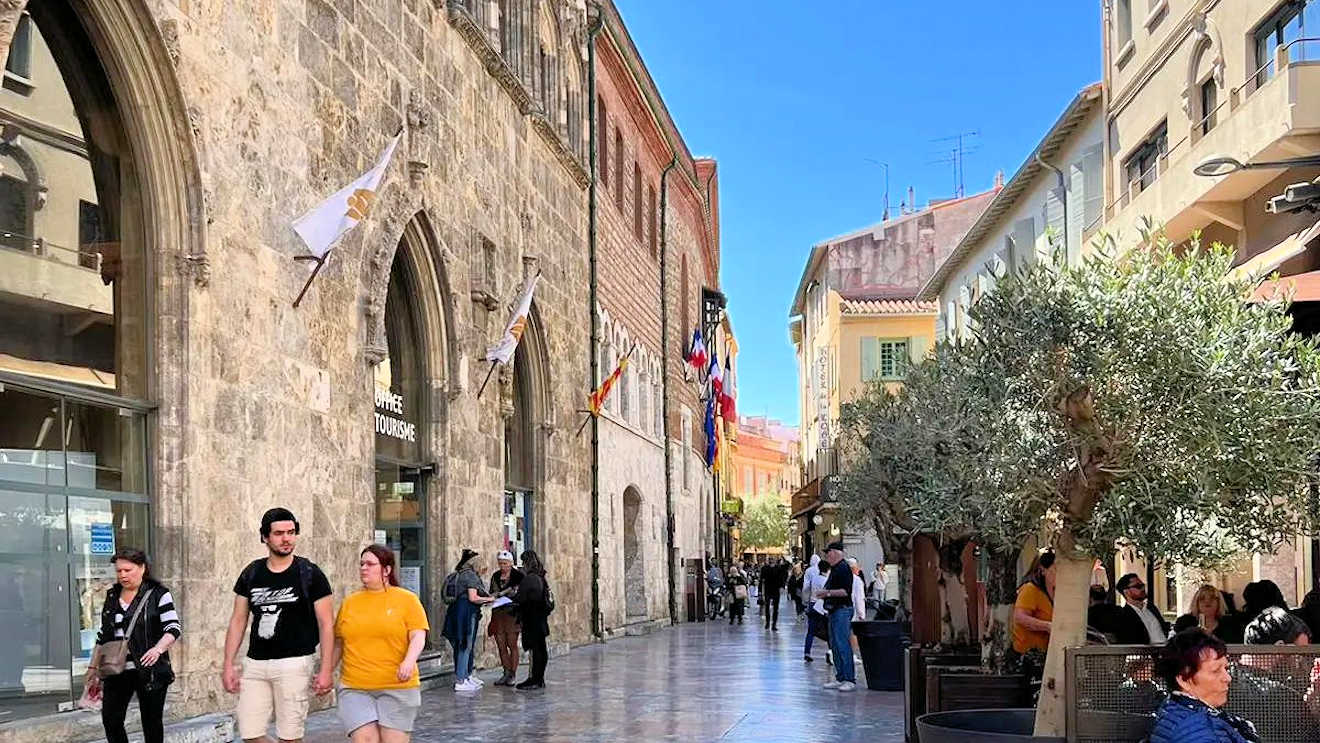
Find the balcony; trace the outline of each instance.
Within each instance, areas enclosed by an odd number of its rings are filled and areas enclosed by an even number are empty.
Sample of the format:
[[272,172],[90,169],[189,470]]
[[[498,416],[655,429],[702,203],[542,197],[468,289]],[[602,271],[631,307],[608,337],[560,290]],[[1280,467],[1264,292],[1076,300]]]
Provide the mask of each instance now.
[[102,251],[117,251],[117,244],[102,244],[79,250],[57,245],[44,240],[0,231],[0,296],[22,302],[57,306],[62,314],[83,313],[107,316],[113,315],[113,289],[102,280]]
[[[1163,225],[1167,237],[1178,243],[1213,221],[1240,232],[1245,224],[1242,202],[1279,176],[1283,170],[1247,170],[1212,178],[1198,176],[1192,172],[1196,164],[1212,156],[1227,155],[1244,162],[1287,158],[1320,151],[1320,62],[1288,59],[1298,43],[1315,42],[1319,39],[1301,39],[1280,47],[1270,67],[1280,72],[1265,80],[1266,67],[1258,70],[1228,92],[1226,99],[1202,119],[1181,130],[1183,135],[1155,162],[1155,180],[1143,189],[1139,180],[1117,185],[1119,196],[1107,207],[1104,229],[1126,248],[1140,243],[1142,222],[1147,217],[1156,225]],[[1180,132],[1170,127],[1169,137],[1172,141]],[[1203,126],[1208,120],[1214,126],[1203,134]]]

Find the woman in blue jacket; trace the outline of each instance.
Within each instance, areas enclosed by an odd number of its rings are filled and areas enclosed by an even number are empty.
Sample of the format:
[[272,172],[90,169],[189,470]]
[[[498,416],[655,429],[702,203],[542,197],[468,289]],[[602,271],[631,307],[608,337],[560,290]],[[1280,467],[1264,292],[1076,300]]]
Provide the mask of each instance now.
[[1157,671],[1165,680],[1171,695],[1160,709],[1150,739],[1151,743],[1259,743],[1260,739],[1252,723],[1240,717],[1221,711],[1227,700],[1231,677],[1228,670],[1227,647],[1222,641],[1199,628],[1192,628],[1176,634],[1163,648],[1157,663]]

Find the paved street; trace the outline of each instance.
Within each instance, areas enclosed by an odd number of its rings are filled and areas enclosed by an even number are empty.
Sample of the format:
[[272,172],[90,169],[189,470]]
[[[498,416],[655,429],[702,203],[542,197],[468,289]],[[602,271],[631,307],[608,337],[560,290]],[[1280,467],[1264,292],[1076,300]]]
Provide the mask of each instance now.
[[[815,645],[816,662],[806,665],[801,658],[802,626],[787,616],[778,633],[766,632],[748,616],[748,625],[731,627],[726,622],[687,624],[650,635],[581,648],[564,657],[551,659],[545,691],[525,692],[491,686],[499,672],[480,672],[487,687],[476,694],[457,695],[447,686],[426,692],[413,741],[490,740],[515,741],[756,741],[761,743],[810,741],[894,743],[902,740],[902,693],[867,691],[862,683],[856,692],[845,694],[820,689],[829,671],[820,642]],[[312,716],[306,743],[336,743],[345,739],[333,709]]]

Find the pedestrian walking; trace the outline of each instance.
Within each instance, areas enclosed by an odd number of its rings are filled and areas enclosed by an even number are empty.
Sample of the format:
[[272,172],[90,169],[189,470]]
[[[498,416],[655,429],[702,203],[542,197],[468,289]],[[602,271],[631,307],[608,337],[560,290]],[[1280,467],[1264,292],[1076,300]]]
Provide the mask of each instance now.
[[798,617],[802,616],[804,612],[804,605],[802,599],[803,575],[803,570],[800,564],[796,562],[792,565],[787,582],[787,591],[790,598],[795,606],[795,612]]
[[[294,555],[300,531],[298,520],[287,508],[269,509],[261,519],[259,533],[268,555],[252,562],[241,572],[234,585],[234,604],[226,634],[221,683],[227,692],[238,695],[236,714],[239,736],[250,743],[267,740],[266,733],[273,715],[279,740],[296,741],[303,737],[309,701],[309,676],[312,690],[320,696],[332,689],[334,623],[332,589],[322,570],[308,559]],[[248,650],[240,671],[234,661],[249,625]],[[313,668],[318,645],[321,651],[320,664]]]
[[515,687],[521,690],[543,689],[545,685],[544,675],[548,661],[547,639],[549,635],[548,616],[554,609],[554,600],[543,563],[535,551],[527,550],[520,555],[524,570],[524,577],[517,591],[518,611],[521,624],[523,644],[531,654],[531,665],[528,678]]
[[345,599],[335,620],[335,658],[342,663],[340,687],[338,693],[338,715],[352,743],[408,743],[421,702],[417,660],[425,645],[429,624],[425,611],[416,595],[398,585],[394,553],[387,547],[372,543],[360,553],[359,572],[362,588]]
[[816,592],[816,597],[823,600],[828,613],[829,635],[835,670],[835,680],[824,684],[825,688],[848,692],[855,690],[855,673],[854,660],[849,641],[853,611],[852,599],[855,575],[845,559],[844,548],[842,542],[835,542],[828,545],[826,559],[830,567],[824,588]]
[[765,628],[773,631],[777,631],[780,597],[788,578],[787,567],[780,559],[775,558],[762,569],[762,597],[764,608],[764,616]]
[[133,695],[137,695],[145,743],[161,743],[164,739],[163,714],[167,689],[174,679],[168,651],[181,635],[181,624],[170,591],[152,577],[145,552],[134,549],[120,549],[111,559],[117,581],[107,592],[101,615],[101,622],[84,681],[89,690],[98,690],[102,698],[101,716],[107,743],[129,743],[124,721]]
[[[519,648],[518,644],[521,627],[514,606],[510,604],[492,610],[488,634],[494,638],[500,657],[504,675],[494,685],[501,686],[513,686],[519,662]],[[489,594],[495,598],[513,598],[524,576],[523,572],[514,567],[512,554],[507,551],[500,551],[497,556],[498,569],[492,574],[489,584]]]
[[485,684],[473,675],[481,607],[495,600],[487,594],[486,588],[478,574],[475,559],[480,554],[473,550],[464,548],[454,571],[446,577],[441,597],[447,606],[442,634],[450,643],[454,658],[455,691],[477,691]]
[[825,576],[820,570],[821,556],[813,554],[810,559],[810,565],[804,574],[802,593],[802,600],[806,604],[807,628],[804,646],[804,662],[814,662],[811,653],[814,640],[817,636],[829,637],[824,630],[828,625],[823,602],[816,596],[817,592],[823,590],[825,585]]
[[[859,562],[856,557],[848,557],[847,561],[853,576],[853,583],[850,596],[853,609],[853,621],[865,621],[867,617],[866,606],[866,595],[865,586]],[[850,644],[853,652],[855,665],[862,662],[858,636],[850,630]]]
[[736,563],[730,569],[726,582],[731,595],[729,624],[733,625],[736,619],[737,624],[742,625],[744,613],[748,597],[748,580]]

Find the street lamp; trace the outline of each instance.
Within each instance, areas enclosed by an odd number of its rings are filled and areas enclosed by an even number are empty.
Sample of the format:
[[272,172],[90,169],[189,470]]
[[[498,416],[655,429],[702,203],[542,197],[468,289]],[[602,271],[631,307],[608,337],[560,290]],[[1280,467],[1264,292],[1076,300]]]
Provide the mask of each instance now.
[[1226,175],[1241,170],[1320,166],[1320,154],[1282,160],[1244,163],[1230,156],[1213,156],[1201,162],[1193,168],[1193,173],[1199,176],[1214,177]]

